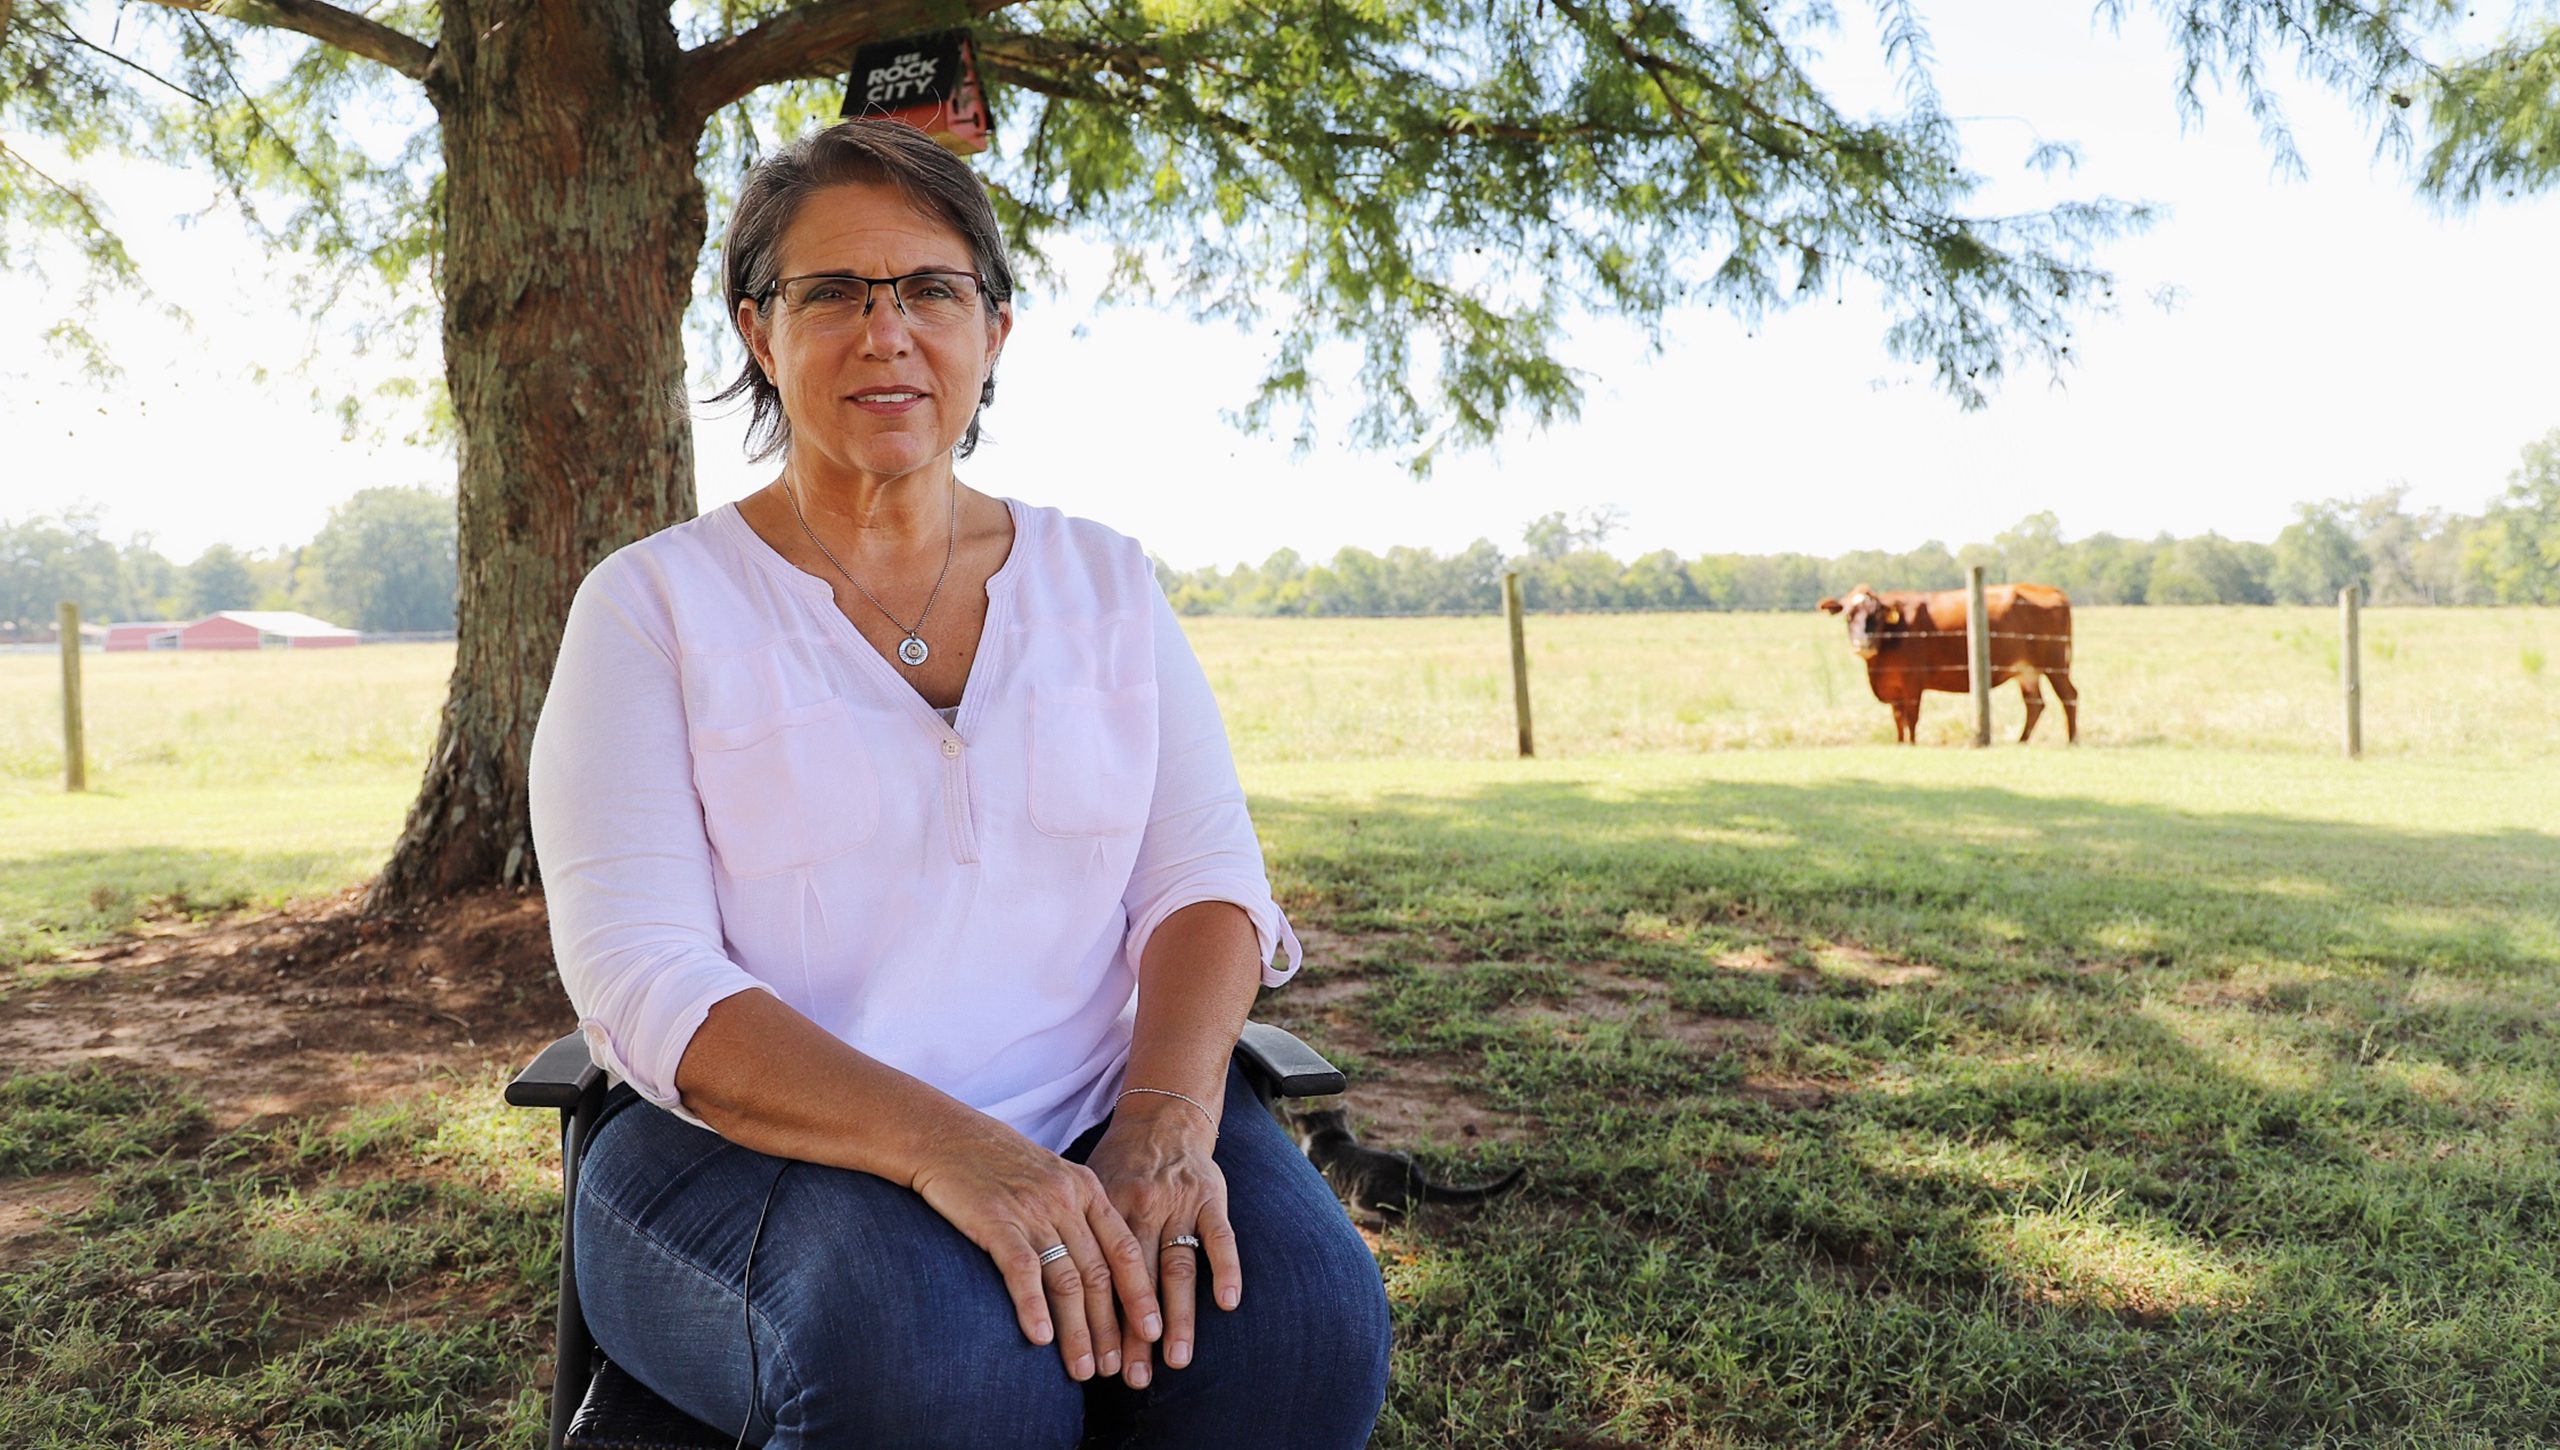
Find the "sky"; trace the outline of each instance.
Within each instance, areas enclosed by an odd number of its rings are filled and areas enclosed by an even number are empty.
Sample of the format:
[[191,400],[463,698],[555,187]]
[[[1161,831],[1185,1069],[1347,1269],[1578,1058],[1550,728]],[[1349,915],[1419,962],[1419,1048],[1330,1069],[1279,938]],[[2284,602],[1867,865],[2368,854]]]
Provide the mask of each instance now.
[[[1586,375],[1581,417],[1450,458],[1419,481],[1391,457],[1238,434],[1221,416],[1247,401],[1262,359],[1256,335],[1143,307],[1095,308],[1098,249],[1065,247],[1062,290],[1021,298],[983,448],[961,471],[972,486],[1104,520],[1178,567],[1260,560],[1281,546],[1321,559],[1344,547],[1516,545],[1523,525],[1548,511],[1617,510],[1612,552],[1839,552],[1985,540],[2036,510],[2054,510],[2066,533],[2275,535],[2301,502],[2407,486],[2409,506],[2476,512],[2503,488],[2523,444],[2559,426],[2560,194],[2490,202],[2457,216],[2436,215],[2343,101],[2308,81],[2283,90],[2309,178],[2284,178],[2237,96],[2208,93],[2205,122],[2181,128],[2166,37],[2140,12],[2113,35],[2078,5],[1926,4],[1946,110],[1962,118],[1969,164],[1995,180],[1977,206],[2009,209],[2064,195],[2150,201],[2164,212],[2149,232],[2102,245],[2094,260],[2117,273],[2118,312],[2080,325],[2064,375],[2017,368],[1987,409],[1968,414],[1884,350],[1885,313],[1855,284],[1749,331],[1722,312],[1675,312],[1657,354],[1625,323],[1577,318],[1562,356]],[[315,332],[281,305],[292,271],[212,213],[205,179],[126,166],[91,170],[159,294],[185,304],[194,324],[183,330],[144,307],[110,307],[104,336],[126,375],[102,390],[39,342],[55,303],[25,277],[0,277],[0,518],[94,506],[112,537],[146,533],[181,562],[216,540],[255,550],[304,542],[359,488],[451,481],[449,456],[378,440],[347,440],[311,397],[384,369],[326,340],[302,372]],[[711,509],[762,486],[774,469],[744,463],[737,416],[697,418],[698,499]],[[1860,14],[1850,13],[1817,70],[1849,107],[1884,104],[1890,83]],[[2083,164],[2057,183],[2031,180],[2019,165],[2037,140],[2077,142]],[[1338,439],[1348,404],[1324,416]]]

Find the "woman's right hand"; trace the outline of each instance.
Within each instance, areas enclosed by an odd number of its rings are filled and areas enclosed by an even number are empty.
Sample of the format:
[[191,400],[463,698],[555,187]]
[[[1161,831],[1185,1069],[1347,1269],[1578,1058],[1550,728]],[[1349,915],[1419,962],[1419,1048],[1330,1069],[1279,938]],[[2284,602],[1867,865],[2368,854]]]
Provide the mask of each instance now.
[[[1125,1332],[1151,1342],[1162,1334],[1162,1318],[1147,1257],[1092,1170],[1047,1151],[996,1120],[979,1116],[971,1129],[947,1138],[932,1162],[916,1172],[909,1186],[991,1258],[1002,1274],[1024,1335],[1036,1344],[1056,1343],[1067,1372],[1077,1381],[1121,1373]],[[1042,1252],[1062,1243],[1069,1253],[1045,1266],[1039,1262]]]

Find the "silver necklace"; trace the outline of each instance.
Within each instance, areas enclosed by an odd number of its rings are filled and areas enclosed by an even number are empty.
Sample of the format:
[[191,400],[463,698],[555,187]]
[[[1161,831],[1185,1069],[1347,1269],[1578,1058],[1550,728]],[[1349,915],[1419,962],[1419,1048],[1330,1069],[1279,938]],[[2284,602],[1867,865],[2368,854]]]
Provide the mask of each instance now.
[[804,535],[853,587],[906,636],[895,650],[899,659],[911,668],[923,666],[931,654],[919,633],[948,574],[956,549],[956,517],[957,485],[955,477],[952,487],[949,525],[944,565],[914,626],[906,625],[853,576],[811,529],[792,486],[785,480],[785,491]]

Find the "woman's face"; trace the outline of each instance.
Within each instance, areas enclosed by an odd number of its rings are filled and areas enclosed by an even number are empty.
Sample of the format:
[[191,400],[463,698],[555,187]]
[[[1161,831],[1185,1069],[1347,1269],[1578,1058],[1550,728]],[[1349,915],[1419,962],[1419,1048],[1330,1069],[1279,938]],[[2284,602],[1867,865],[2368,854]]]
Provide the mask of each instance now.
[[[983,299],[973,315],[936,327],[903,315],[886,286],[873,289],[867,316],[856,306],[797,309],[778,293],[761,309],[742,300],[736,315],[739,328],[776,390],[792,431],[792,465],[888,480],[939,461],[963,438],[1011,324],[1010,314]],[[975,272],[974,258],[958,230],[919,211],[889,184],[848,184],[820,190],[805,200],[779,242],[778,278],[834,273],[886,279],[924,271]]]

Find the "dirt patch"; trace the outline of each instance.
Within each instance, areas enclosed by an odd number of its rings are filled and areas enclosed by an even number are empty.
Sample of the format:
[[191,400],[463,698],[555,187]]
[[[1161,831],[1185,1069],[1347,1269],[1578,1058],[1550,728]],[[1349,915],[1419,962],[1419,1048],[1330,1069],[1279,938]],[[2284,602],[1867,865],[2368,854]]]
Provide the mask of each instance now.
[[[1448,1146],[1527,1140],[1535,1131],[1534,1117],[1487,1106],[1458,1084],[1471,1066],[1459,1054],[1384,1054],[1359,1009],[1372,984],[1354,967],[1315,968],[1323,939],[1322,962],[1352,964],[1386,949],[1410,950],[1401,939],[1367,939],[1319,930],[1301,930],[1312,970],[1256,1007],[1256,1016],[1298,1034],[1320,1051],[1357,1057],[1360,1067],[1342,1101],[1364,1141],[1399,1149],[1427,1142]],[[1578,1036],[1593,1022],[1615,1023],[1713,1055],[1755,1049],[1771,1041],[1775,1031],[1765,1023],[1696,1013],[1671,1004],[1667,985],[1610,962],[1567,964],[1567,993],[1503,1009],[1501,1015],[1516,1021],[1547,1023],[1567,1038]]]
[[45,965],[95,968],[12,992],[0,1014],[0,1059],[20,1071],[56,1069],[90,1061],[112,1061],[179,1075],[206,1102],[216,1130],[307,1116],[329,1121],[348,1109],[480,1070],[493,1059],[520,1060],[573,1023],[550,963],[547,922],[541,897],[511,889],[470,894],[413,917],[368,919],[359,915],[357,894],[209,924],[154,927]]
[[27,1255],[33,1244],[58,1232],[52,1221],[78,1212],[96,1199],[96,1180],[86,1173],[70,1172],[19,1178],[0,1178],[0,1262],[15,1261]]
[[1738,1096],[1766,1104],[1782,1112],[1812,1111],[1828,1105],[1839,1093],[1851,1086],[1845,1083],[1776,1073],[1756,1073],[1745,1076],[1734,1088]]
[[1589,1022],[1619,1024],[1640,1035],[1659,1037],[1712,1054],[1755,1049],[1771,1041],[1776,1033],[1768,1024],[1748,1019],[1713,1016],[1672,1005],[1667,984],[1629,972],[1620,965],[1605,962],[1568,966],[1572,984],[1562,1000],[1509,1008],[1502,1014],[1514,1020],[1547,1023],[1569,1040],[1578,1039]]
[[1760,944],[1721,954],[1715,964],[1726,970],[1776,978],[1782,990],[1804,994],[1845,991],[1855,994],[1934,981],[1942,975],[1940,968],[1905,960],[1849,943],[1802,943],[1780,935]]

